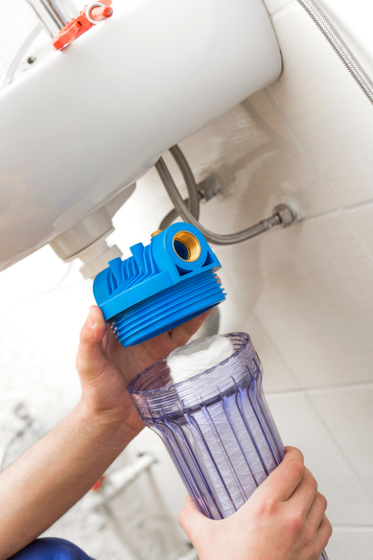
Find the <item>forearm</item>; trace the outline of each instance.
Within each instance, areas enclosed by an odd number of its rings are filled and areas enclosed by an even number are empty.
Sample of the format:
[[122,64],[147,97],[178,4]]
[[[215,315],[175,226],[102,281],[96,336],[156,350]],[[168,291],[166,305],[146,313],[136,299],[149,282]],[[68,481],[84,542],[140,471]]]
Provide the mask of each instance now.
[[0,474],[0,560],[5,560],[31,542],[59,518],[89,490],[130,441],[133,436],[121,422],[105,417],[93,416],[81,402],[76,409],[59,425],[27,451],[14,463]]

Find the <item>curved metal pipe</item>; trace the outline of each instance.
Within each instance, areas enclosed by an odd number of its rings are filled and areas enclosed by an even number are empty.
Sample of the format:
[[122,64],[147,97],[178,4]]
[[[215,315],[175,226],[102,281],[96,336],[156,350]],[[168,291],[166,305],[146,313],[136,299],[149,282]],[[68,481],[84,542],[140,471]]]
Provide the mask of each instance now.
[[172,202],[182,219],[198,228],[204,236],[208,242],[218,245],[228,245],[240,243],[263,233],[275,226],[280,225],[287,226],[294,221],[294,217],[288,208],[283,205],[285,207],[280,211],[286,210],[287,224],[281,217],[281,212],[275,213],[269,218],[265,219],[251,227],[234,234],[223,235],[214,233],[208,230],[197,221],[186,206],[163,159],[161,157],[155,165],[155,166],[168,193]]

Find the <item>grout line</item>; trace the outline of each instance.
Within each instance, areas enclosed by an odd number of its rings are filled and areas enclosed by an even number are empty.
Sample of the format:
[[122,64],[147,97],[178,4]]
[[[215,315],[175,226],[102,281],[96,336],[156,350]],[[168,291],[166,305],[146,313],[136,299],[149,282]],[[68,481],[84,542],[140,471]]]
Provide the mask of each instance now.
[[[247,305],[244,297],[240,289],[236,285],[229,273],[225,269],[225,273],[229,281],[238,295],[242,301],[248,318],[250,318],[250,314],[258,324],[264,335],[267,339],[274,349],[280,360],[286,368],[295,384],[300,388],[293,391],[303,391],[298,380],[284,358],[269,334],[255,313],[250,311]],[[266,394],[269,394],[266,390]]]
[[243,295],[230,275],[226,269],[225,273],[232,287],[240,297],[242,301],[248,317],[251,315],[254,319],[275,351],[280,360],[286,368],[294,382],[298,387],[294,389],[288,389],[281,391],[265,391],[266,396],[272,396],[274,397],[289,396],[308,393],[313,394],[350,390],[351,388],[358,389],[370,388],[373,387],[373,381],[360,381],[348,383],[343,383],[335,385],[309,387],[301,385],[297,377],[281,352],[258,317],[255,312],[250,311],[247,306]]
[[[258,324],[269,342],[271,344],[279,358],[288,371],[291,377],[294,382],[299,388],[293,391],[303,391],[297,378],[294,374],[292,370],[288,365],[285,359],[282,354],[279,350],[269,334],[255,313],[250,311],[247,306],[245,299],[241,291],[236,285],[234,281],[227,271],[225,272],[231,284],[237,293],[240,297],[247,313],[247,318],[251,315]],[[265,392],[269,395],[270,393]]]
[[367,199],[367,200],[357,204],[344,207],[345,210],[349,211],[354,210],[358,210],[367,207],[373,207],[373,200],[371,199]]
[[337,525],[333,525],[333,530],[351,532],[355,531],[364,532],[373,532],[373,525],[347,525],[335,524]]
[[373,381],[369,381],[365,382],[356,382],[334,385],[327,386],[323,387],[320,386],[316,387],[304,387],[299,389],[279,391],[266,391],[266,396],[291,396],[297,394],[301,394],[305,393],[312,394],[318,394],[322,393],[344,391],[349,390],[352,388],[356,389],[360,389],[373,388]]
[[[298,389],[294,389],[294,392],[301,391],[303,390],[298,379],[289,366],[286,360],[282,354],[277,347],[277,346],[257,316],[254,311],[252,314],[254,318],[257,322],[262,330],[265,334],[280,359],[280,360],[286,368],[290,374],[291,377],[295,383],[298,387]],[[265,392],[267,393],[265,394],[271,394],[269,393]]]
[[360,473],[356,470],[354,465],[351,461],[349,455],[346,454],[344,447],[340,444],[339,440],[335,437],[334,432],[330,429],[328,425],[314,404],[308,393],[306,391],[305,396],[312,409],[318,417],[324,428],[337,448],[347,464],[350,468],[354,475],[356,479],[360,484],[362,488],[365,492],[369,500],[373,503],[373,497],[370,491],[370,489],[366,484],[364,480],[360,475]]
[[[331,210],[314,215],[302,217],[302,219],[298,222],[305,221],[310,221],[339,214],[341,214],[341,208],[336,208],[338,209]],[[347,212],[360,210],[366,208],[373,208],[373,199],[369,199],[361,203],[344,207],[343,206],[343,210],[347,213]],[[347,220],[349,220],[348,218],[347,216]]]
[[[304,389],[296,389],[292,391],[288,391],[281,393],[266,393],[266,396],[271,396],[300,395],[300,394],[304,395],[315,414],[340,453],[346,463],[349,467],[370,501],[373,503],[373,497],[365,483],[351,461],[348,455],[346,455],[344,448],[340,444],[329,427],[322,415],[321,415],[311,399],[311,394],[330,391],[330,389],[315,388],[310,390]],[[368,382],[366,383],[360,383],[338,386],[339,390],[351,388],[351,386],[364,387],[373,387],[373,382]],[[288,366],[286,360],[282,359],[284,363],[293,377],[295,377],[291,367]]]
[[301,218],[298,223],[300,223],[304,221],[308,221],[308,222],[316,220],[320,218],[323,218],[340,214],[340,210],[338,209],[334,209],[325,212],[321,212],[320,214],[308,216],[307,215]]
[[[373,497],[370,492],[370,490],[366,485],[365,481],[361,478],[360,474],[356,470],[348,455],[346,455],[344,448],[340,444],[338,440],[330,429],[328,425],[314,404],[311,398],[311,393],[322,392],[324,391],[320,389],[313,390],[297,390],[280,393],[270,393],[266,392],[266,397],[275,396],[283,396],[304,395],[312,409],[333,442],[346,463],[349,467],[370,501],[373,503]],[[365,386],[373,387],[373,382],[365,384],[355,384],[358,386],[367,387]],[[345,385],[344,389],[346,389],[350,386]],[[329,389],[325,389],[326,392]]]
[[312,159],[308,154],[298,139],[296,134],[291,126],[285,118],[282,113],[274,95],[268,86],[265,91],[273,108],[298,147],[305,161],[312,170],[314,174],[322,185],[326,188],[338,207],[339,211],[352,232],[368,257],[373,267],[373,256],[364,242],[350,221],[344,208],[343,208],[334,192],[329,185],[327,181],[319,171],[315,165]]

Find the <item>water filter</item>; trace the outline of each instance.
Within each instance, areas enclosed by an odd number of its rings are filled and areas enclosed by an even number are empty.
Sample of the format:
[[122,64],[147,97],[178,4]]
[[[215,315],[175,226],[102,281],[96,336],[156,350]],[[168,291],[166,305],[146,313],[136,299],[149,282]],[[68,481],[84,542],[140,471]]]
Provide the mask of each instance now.
[[136,345],[171,329],[214,307],[224,300],[226,295],[219,279],[216,274],[221,265],[208,243],[196,227],[185,223],[175,223],[163,231],[159,230],[152,234],[151,242],[145,248],[141,242],[129,248],[133,256],[123,260],[116,258],[108,262],[109,266],[95,277],[93,288],[94,296],[103,313],[105,319],[112,327],[119,341],[124,347]]
[[[268,406],[262,388],[262,365],[247,333],[232,333],[227,335],[233,346],[233,353],[217,365],[175,384],[165,358],[141,373],[133,379],[128,388],[134,403],[144,423],[161,437],[189,493],[199,510],[208,517],[215,520],[223,519],[233,514],[248,500],[255,490],[279,464],[284,456],[284,447]],[[191,347],[201,341],[193,341],[186,348]],[[321,558],[327,560],[325,551]]]

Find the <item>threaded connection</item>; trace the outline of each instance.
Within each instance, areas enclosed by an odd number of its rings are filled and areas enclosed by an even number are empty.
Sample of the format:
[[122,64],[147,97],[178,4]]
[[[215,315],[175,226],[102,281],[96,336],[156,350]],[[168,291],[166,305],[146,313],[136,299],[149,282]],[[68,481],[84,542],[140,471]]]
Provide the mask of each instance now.
[[181,260],[188,262],[192,262],[196,261],[199,257],[201,253],[201,247],[199,242],[197,238],[191,233],[187,231],[179,231],[175,236],[173,240],[173,246],[176,253]]

